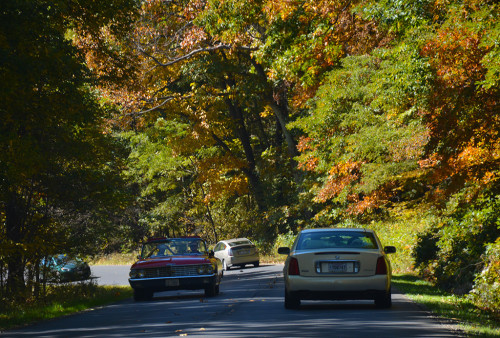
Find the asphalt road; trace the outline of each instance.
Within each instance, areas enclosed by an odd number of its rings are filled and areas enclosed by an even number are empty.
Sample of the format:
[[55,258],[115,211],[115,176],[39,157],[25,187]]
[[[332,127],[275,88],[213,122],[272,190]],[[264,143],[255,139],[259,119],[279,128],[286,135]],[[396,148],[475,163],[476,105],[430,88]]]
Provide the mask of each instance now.
[[[389,309],[375,309],[373,302],[357,301],[329,302],[304,301],[299,310],[285,310],[283,304],[283,293],[282,266],[262,265],[256,268],[237,269],[225,272],[218,297],[205,298],[202,290],[198,291],[174,291],[155,294],[154,300],[145,302],[135,302],[130,299],[115,304],[12,331],[4,332],[0,337],[166,337],[189,336],[218,337],[412,337],[458,337],[455,327],[441,323],[399,293],[393,294],[393,307]],[[127,285],[129,267],[93,266],[92,270],[99,284]]]

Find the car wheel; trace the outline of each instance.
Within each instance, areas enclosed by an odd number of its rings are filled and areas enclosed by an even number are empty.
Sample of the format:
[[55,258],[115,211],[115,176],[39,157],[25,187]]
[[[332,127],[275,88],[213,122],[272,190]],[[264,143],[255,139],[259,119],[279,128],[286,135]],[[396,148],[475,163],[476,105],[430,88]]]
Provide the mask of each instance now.
[[153,292],[152,292],[148,290],[139,289],[135,289],[132,291],[134,291],[133,295],[134,301],[144,301],[151,300],[153,297]]
[[391,290],[388,291],[388,292],[380,296],[377,296],[374,301],[377,308],[390,308],[392,305],[392,301]]
[[227,264],[225,260],[222,260],[223,270],[226,271],[230,270],[230,268]]
[[215,281],[205,288],[205,296],[207,297],[211,297],[215,296],[219,294],[219,285],[215,283]]
[[298,309],[300,306],[300,298],[296,296],[296,295],[292,293],[288,293],[286,289],[285,290],[285,301],[284,305],[286,309]]
[[88,269],[86,269],[84,274],[83,279],[86,280],[90,279],[91,275],[91,271],[90,268]]
[[260,264],[257,260],[257,262],[253,263],[254,267],[259,267],[259,263]]

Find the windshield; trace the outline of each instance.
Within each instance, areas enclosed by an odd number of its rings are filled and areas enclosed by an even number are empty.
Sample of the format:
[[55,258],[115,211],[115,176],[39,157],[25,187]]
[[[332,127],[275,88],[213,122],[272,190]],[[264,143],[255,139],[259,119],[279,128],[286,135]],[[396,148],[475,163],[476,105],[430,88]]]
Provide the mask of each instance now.
[[141,256],[142,258],[163,257],[173,256],[180,255],[200,255],[205,254],[207,250],[205,244],[201,239],[191,238],[177,238],[173,239],[168,239],[160,241],[150,242],[143,245]]
[[327,231],[323,232],[313,232],[302,234],[299,239],[297,245],[296,250],[322,249],[325,248],[353,248],[376,249],[378,248],[377,243],[372,233],[352,231]]

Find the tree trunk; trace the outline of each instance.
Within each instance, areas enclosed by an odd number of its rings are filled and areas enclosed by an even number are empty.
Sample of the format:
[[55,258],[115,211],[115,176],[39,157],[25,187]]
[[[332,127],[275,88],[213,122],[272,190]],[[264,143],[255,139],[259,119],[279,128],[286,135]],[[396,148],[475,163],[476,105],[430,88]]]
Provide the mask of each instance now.
[[289,156],[293,163],[295,162],[294,157],[298,156],[298,152],[296,147],[296,143],[291,133],[286,127],[288,116],[287,100],[285,95],[281,95],[281,103],[277,102],[274,98],[273,89],[269,82],[265,72],[261,64],[257,63],[253,58],[249,58],[256,70],[259,75],[267,85],[268,88],[265,99],[268,103],[272,109],[279,123],[287,145]]
[[[8,195],[8,199],[6,205],[6,236],[8,241],[15,245],[22,243],[23,231],[23,222],[25,214],[21,198],[16,192],[10,192]],[[25,289],[23,253],[21,249],[17,249],[8,255],[6,260],[7,262],[8,274],[6,287],[8,292],[17,297],[22,295]]]
[[238,138],[242,144],[248,166],[249,167],[243,170],[250,183],[250,188],[255,199],[259,210],[265,210],[265,200],[259,176],[256,171],[256,163],[252,146],[251,147],[250,137],[246,128],[241,110],[241,109],[238,105],[234,104],[232,100],[226,98],[226,103],[229,109],[231,115],[236,124],[236,133]]

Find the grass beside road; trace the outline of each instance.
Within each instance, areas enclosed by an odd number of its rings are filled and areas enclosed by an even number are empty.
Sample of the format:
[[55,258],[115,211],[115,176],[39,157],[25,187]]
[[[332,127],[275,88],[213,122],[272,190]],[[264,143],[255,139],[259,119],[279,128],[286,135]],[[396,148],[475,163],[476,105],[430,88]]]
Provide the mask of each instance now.
[[51,319],[75,313],[100,306],[110,304],[128,298],[132,297],[132,289],[127,286],[100,286],[96,285],[92,282],[83,282],[79,283],[62,284],[51,286],[47,286],[47,295],[43,299],[33,300],[29,300],[25,302],[8,302],[4,300],[0,300],[0,332],[6,330],[45,320]]
[[117,253],[111,254],[96,258],[96,259],[90,262],[90,264],[95,265],[131,265],[137,261],[137,256],[141,253],[138,251],[134,252],[126,253]]
[[496,317],[491,313],[478,308],[465,296],[459,296],[444,292],[435,287],[429,282],[422,280],[415,276],[404,274],[406,275],[394,275],[392,281],[394,286],[415,302],[422,305],[427,309],[439,317],[457,322],[467,336],[476,337],[500,337],[500,318]]

